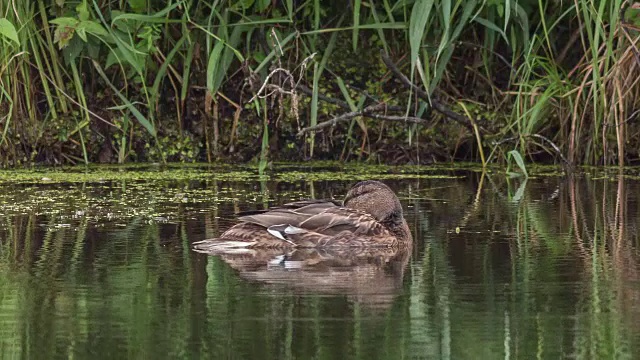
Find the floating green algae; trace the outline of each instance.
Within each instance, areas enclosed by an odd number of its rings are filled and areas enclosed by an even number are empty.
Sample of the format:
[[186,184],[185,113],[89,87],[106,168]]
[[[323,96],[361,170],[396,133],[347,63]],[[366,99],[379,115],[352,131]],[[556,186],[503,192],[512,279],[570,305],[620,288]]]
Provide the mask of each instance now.
[[[94,223],[112,222],[125,224],[133,218],[148,222],[170,223],[179,217],[195,217],[199,213],[219,210],[226,214],[232,214],[239,209],[233,208],[239,204],[253,204],[259,206],[323,195],[313,192],[314,182],[334,181],[339,185],[328,196],[343,196],[349,183],[360,180],[373,179],[386,181],[431,179],[458,180],[484,171],[492,177],[502,177],[501,170],[493,168],[483,169],[475,164],[464,164],[428,166],[397,166],[328,162],[312,162],[302,164],[280,163],[271,164],[266,175],[259,176],[257,166],[245,165],[236,166],[225,164],[205,165],[201,164],[102,166],[51,168],[39,168],[5,171],[0,171],[0,212],[6,216],[25,215],[44,215],[55,216],[55,226],[65,226],[83,218]],[[412,194],[398,194],[407,199],[417,196],[424,197],[428,189],[414,189]],[[538,174],[555,176],[562,173],[556,168],[544,168]]]
[[[492,167],[484,169],[476,164],[443,164],[431,166],[415,166],[409,165],[397,166],[350,163],[326,162],[320,161],[305,163],[278,163],[272,164],[265,175],[259,175],[257,165],[204,164],[134,165],[117,166],[111,165],[21,169],[0,171],[0,183],[73,183],[84,182],[88,183],[112,181],[182,181],[193,180],[250,181],[262,180],[281,181],[316,180],[327,180],[398,179],[421,178],[458,178],[472,172],[485,172],[498,175],[504,169]],[[558,167],[532,167],[532,176],[561,176],[565,173]]]

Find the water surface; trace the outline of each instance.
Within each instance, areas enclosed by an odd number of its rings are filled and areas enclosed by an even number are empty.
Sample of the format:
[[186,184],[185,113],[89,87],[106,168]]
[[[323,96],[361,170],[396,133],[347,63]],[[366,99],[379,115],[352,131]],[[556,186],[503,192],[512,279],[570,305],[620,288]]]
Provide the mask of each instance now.
[[[118,169],[86,173],[0,173],[0,353],[3,358],[171,358],[352,359],[633,358],[640,350],[639,181],[632,176],[634,171],[562,176],[543,174],[528,180],[506,178],[503,173],[440,169],[373,169],[351,168],[333,173],[281,165],[267,178],[256,177],[251,169],[205,168],[173,169]],[[382,179],[400,195],[415,241],[407,256],[382,267],[374,261],[339,268],[326,267],[303,272],[299,269],[268,268],[255,259],[229,259],[191,252],[191,243],[216,236],[234,223],[234,213],[311,197],[340,199],[357,179]]]

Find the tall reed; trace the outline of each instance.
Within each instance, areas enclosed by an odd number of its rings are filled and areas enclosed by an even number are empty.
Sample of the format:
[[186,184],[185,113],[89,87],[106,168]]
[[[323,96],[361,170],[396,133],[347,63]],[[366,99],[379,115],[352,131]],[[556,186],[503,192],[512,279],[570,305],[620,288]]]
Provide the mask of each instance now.
[[[264,157],[265,146],[251,141],[272,134],[271,142],[281,147],[274,155],[305,146],[307,156],[342,158],[369,153],[371,159],[386,146],[372,139],[386,138],[418,153],[435,149],[451,157],[482,158],[482,149],[505,155],[515,148],[529,160],[558,160],[561,153],[573,163],[609,164],[637,158],[633,149],[640,141],[633,119],[638,97],[638,30],[634,20],[639,10],[626,1],[599,2],[578,0],[572,2],[445,0],[385,0],[380,2],[260,1],[164,1],[150,2],[82,0],[75,2],[37,0],[33,2],[0,1],[0,100],[0,161],[5,165],[27,162],[79,162],[139,160],[170,161],[214,160],[224,156]],[[433,98],[470,119],[467,127],[477,129],[460,136],[461,127],[440,124],[441,139],[428,127],[412,127],[359,118],[329,135],[312,133],[306,138],[283,141],[305,126],[312,126],[346,111],[363,111],[373,100],[404,107],[407,115],[429,118]],[[374,48],[391,55],[408,77],[432,99],[416,97],[415,90],[392,86]],[[124,131],[120,123],[124,117],[134,120]],[[256,94],[268,109],[257,111]],[[311,93],[300,94],[299,84],[311,89]],[[281,108],[296,109],[285,115]],[[300,152],[288,152],[300,160]]]

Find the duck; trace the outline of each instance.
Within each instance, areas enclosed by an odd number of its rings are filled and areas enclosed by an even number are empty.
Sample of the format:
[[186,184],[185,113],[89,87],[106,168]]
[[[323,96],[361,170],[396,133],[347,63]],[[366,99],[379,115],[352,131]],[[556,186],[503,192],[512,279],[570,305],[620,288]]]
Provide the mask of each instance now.
[[289,251],[297,249],[337,249],[396,248],[409,246],[412,241],[412,236],[408,225],[403,215],[403,210],[399,199],[392,189],[382,182],[371,180],[357,182],[347,193],[342,203],[332,200],[305,200],[288,203],[277,207],[239,214],[239,223],[230,228],[217,238],[199,241],[193,244],[195,251],[206,253],[232,253],[253,252],[260,249],[265,249]]

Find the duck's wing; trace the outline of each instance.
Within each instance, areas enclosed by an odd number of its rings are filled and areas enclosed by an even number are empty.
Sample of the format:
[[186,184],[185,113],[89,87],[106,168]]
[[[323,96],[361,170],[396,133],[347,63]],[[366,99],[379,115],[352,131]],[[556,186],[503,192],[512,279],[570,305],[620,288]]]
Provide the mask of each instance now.
[[299,247],[387,247],[397,245],[397,239],[381,224],[370,215],[353,209],[334,207],[313,215],[298,225],[284,223],[271,225],[267,231],[275,237]]
[[332,209],[338,209],[337,205],[333,202],[321,201],[299,201],[263,211],[253,213],[239,217],[239,221],[255,224],[263,227],[268,228],[274,225],[279,225],[286,224],[294,226],[299,226],[304,222],[308,220],[312,217]]
[[342,205],[339,202],[331,199],[313,200],[303,200],[294,202],[286,203],[282,205],[266,209],[258,210],[250,210],[241,212],[237,214],[240,218],[247,216],[263,214],[276,210],[292,210],[297,211],[304,207],[303,212],[312,213],[312,211],[316,210],[315,213],[319,212],[331,207],[338,207]]
[[341,207],[334,207],[318,213],[310,217],[299,225],[301,228],[323,233],[329,235],[336,235],[342,232],[347,231],[358,235],[369,236],[378,236],[388,233],[387,229],[369,214],[353,209]]
[[194,243],[194,249],[201,252],[212,253],[235,253],[239,254],[250,253],[252,248],[275,249],[291,248],[297,246],[294,242],[285,238],[275,229],[279,226],[291,226],[296,227],[312,217],[337,206],[333,201],[309,200],[289,203],[279,207],[265,210],[254,211],[243,213],[245,215],[239,217],[240,223],[228,229],[218,238],[205,240]]

